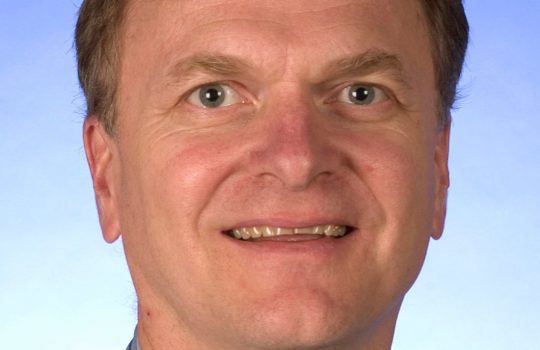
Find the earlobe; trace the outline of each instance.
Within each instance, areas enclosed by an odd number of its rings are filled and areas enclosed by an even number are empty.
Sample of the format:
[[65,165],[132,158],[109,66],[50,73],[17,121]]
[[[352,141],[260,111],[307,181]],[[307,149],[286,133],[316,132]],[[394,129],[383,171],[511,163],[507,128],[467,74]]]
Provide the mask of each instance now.
[[449,148],[450,126],[450,122],[448,122],[445,127],[438,131],[436,143],[434,164],[435,168],[435,201],[433,225],[431,235],[433,239],[438,239],[442,236],[446,215],[448,189],[450,185],[448,163]]
[[113,156],[115,144],[110,135],[104,129],[97,116],[88,116],[84,122],[83,131],[84,147],[91,173],[100,223],[104,239],[110,243],[114,242],[120,235],[120,230],[115,183],[114,160]]

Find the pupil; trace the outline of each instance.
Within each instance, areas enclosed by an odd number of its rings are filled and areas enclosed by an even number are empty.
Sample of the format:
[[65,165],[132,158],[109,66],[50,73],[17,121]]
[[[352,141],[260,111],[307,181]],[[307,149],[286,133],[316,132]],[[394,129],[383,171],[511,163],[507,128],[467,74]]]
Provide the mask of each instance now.
[[367,104],[373,101],[374,97],[374,91],[373,87],[365,86],[354,86],[350,88],[349,93],[349,97],[352,102],[356,104]]
[[206,99],[211,102],[216,102],[221,96],[221,92],[214,88],[210,88],[206,91],[205,95]]
[[205,106],[211,108],[219,107],[223,103],[225,99],[225,92],[222,86],[216,85],[212,85],[200,89],[199,96],[201,103]]
[[353,91],[353,96],[356,100],[363,101],[369,96],[369,92],[366,88],[362,87],[359,87],[354,90]]

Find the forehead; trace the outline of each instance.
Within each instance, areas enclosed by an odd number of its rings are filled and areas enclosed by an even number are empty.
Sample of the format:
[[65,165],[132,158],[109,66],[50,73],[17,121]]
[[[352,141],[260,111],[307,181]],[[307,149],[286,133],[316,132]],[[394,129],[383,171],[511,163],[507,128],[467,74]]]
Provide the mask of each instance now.
[[[282,75],[289,71],[310,74],[328,61],[369,51],[380,51],[387,52],[400,58],[406,71],[414,75],[416,70],[429,71],[432,65],[429,41],[421,7],[417,0],[310,0],[259,0],[205,0],[191,1],[169,0],[132,0],[129,4],[124,24],[122,52],[123,58],[144,55],[148,73],[154,67],[153,74],[188,56],[208,53],[238,57],[268,72]],[[141,75],[140,61],[123,59],[124,70],[136,69]],[[421,84],[431,84],[424,80]],[[135,65],[129,68],[130,61]]]
[[[184,39],[182,44],[203,46],[205,42],[198,42],[203,35],[207,41],[212,35],[225,34],[232,40],[236,36],[248,37],[253,34],[272,28],[276,33],[289,34],[290,41],[299,40],[298,36],[311,36],[314,42],[327,32],[334,33],[336,29],[349,30],[348,35],[352,42],[358,39],[369,40],[368,36],[360,34],[367,33],[375,40],[385,37],[390,40],[397,33],[412,33],[423,26],[423,16],[420,5],[417,0],[313,0],[309,1],[299,0],[221,0],[152,0],[131,0],[128,6],[125,32],[129,38],[136,38],[138,42],[145,38],[150,38],[156,44],[161,41]],[[324,45],[331,45],[333,41],[327,41]],[[358,36],[350,35],[356,31]],[[271,35],[268,40],[275,39]]]

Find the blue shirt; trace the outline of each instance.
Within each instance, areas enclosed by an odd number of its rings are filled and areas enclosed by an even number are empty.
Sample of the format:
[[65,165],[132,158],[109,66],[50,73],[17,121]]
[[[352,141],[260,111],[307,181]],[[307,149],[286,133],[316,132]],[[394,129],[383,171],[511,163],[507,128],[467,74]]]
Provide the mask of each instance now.
[[139,350],[140,348],[138,343],[137,334],[137,328],[135,328],[134,334],[133,338],[126,349],[127,350]]

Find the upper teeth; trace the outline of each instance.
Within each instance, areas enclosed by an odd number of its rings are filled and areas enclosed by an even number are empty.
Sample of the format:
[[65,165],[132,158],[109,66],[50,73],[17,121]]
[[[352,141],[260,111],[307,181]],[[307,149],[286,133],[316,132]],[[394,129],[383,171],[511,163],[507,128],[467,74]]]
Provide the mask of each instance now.
[[269,226],[245,227],[233,229],[232,232],[235,238],[246,240],[254,238],[267,237],[272,237],[284,235],[307,234],[313,234],[340,237],[345,235],[346,231],[346,227],[341,225],[317,225],[317,226],[294,228],[273,227]]

